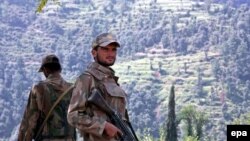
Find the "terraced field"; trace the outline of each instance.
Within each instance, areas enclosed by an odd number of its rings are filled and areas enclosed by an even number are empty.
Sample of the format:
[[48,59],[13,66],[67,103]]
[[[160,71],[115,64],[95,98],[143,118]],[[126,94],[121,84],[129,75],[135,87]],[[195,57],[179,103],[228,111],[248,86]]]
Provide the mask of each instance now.
[[[57,50],[71,52],[71,45],[79,50],[83,49],[83,44],[79,44],[86,40],[90,40],[92,34],[94,25],[99,28],[103,28],[103,22],[109,23],[112,18],[117,19],[106,29],[120,34],[120,31],[132,31],[136,32],[140,30],[140,18],[144,17],[149,20],[150,14],[160,15],[163,22],[169,22],[172,17],[179,16],[178,26],[184,26],[185,22],[195,17],[199,20],[209,20],[215,18],[206,12],[204,2],[197,3],[190,0],[156,0],[156,3],[149,3],[153,0],[136,0],[135,4],[130,7],[131,9],[124,13],[124,17],[119,13],[115,16],[115,12],[105,13],[103,7],[108,4],[101,0],[96,0],[93,5],[84,3],[76,4],[72,1],[66,0],[62,0],[60,5],[54,3],[50,3],[44,8],[44,12],[37,16],[26,29],[7,27],[11,29],[17,29],[18,32],[6,32],[6,38],[0,39],[1,51],[8,53],[8,58],[10,58],[10,62],[16,62],[15,58],[22,58],[25,63],[26,70],[35,70],[39,67],[40,61],[40,56],[49,52],[53,52],[54,43],[58,41],[62,42],[62,46],[58,46]],[[152,79],[159,88],[157,95],[162,101],[160,110],[167,112],[165,108],[168,102],[168,97],[171,85],[175,83],[175,88],[177,108],[178,113],[183,106],[190,104],[196,105],[209,116],[209,124],[207,125],[205,134],[209,135],[220,134],[219,136],[225,139],[224,131],[226,127],[223,110],[223,104],[228,100],[221,96],[223,92],[219,83],[217,82],[212,73],[211,61],[216,58],[220,57],[217,52],[208,52],[207,59],[202,51],[193,54],[183,55],[172,53],[169,51],[158,48],[151,47],[144,52],[132,55],[127,58],[118,58],[118,61],[114,67],[119,77],[120,84],[123,85],[136,81],[138,89],[144,90],[144,86],[152,85]],[[197,95],[197,86],[199,80],[203,87],[202,89],[203,95]],[[67,74],[67,78],[73,79],[78,72],[71,72]],[[212,5],[211,9],[220,8],[220,5]],[[116,4],[115,10],[119,9],[122,5]],[[217,138],[215,139],[210,139],[210,141],[221,141]],[[129,14],[132,17],[130,22],[127,18]],[[36,47],[41,47],[41,51],[36,51]],[[229,102],[227,108],[234,107]],[[93,19],[98,19],[94,22],[89,22]],[[62,12],[62,8],[69,9]],[[57,29],[63,33],[57,33]],[[144,23],[146,26],[148,23]],[[78,37],[83,36],[83,38]]]
[[[163,111],[168,103],[168,97],[170,90],[171,85],[174,83],[175,85],[175,89],[177,108],[176,112],[178,113],[182,107],[191,104],[198,106],[198,109],[204,111],[209,118],[209,122],[206,126],[205,134],[213,135],[215,131],[219,133],[221,138],[225,138],[224,133],[226,127],[225,119],[223,121],[223,112],[222,110],[224,101],[220,95],[221,92],[220,87],[213,76],[212,72],[211,61],[214,59],[219,57],[219,54],[215,52],[208,52],[208,56],[209,60],[207,62],[205,58],[204,52],[198,52],[193,54],[182,56],[183,55],[171,54],[165,55],[165,57],[161,57],[160,53],[154,55],[157,56],[151,58],[147,57],[139,59],[129,60],[119,60],[113,68],[115,69],[117,74],[120,78],[119,81],[121,85],[135,81],[137,82],[138,89],[144,90],[143,86],[148,85],[158,85],[161,89],[159,93],[157,94],[163,101],[161,106]],[[203,87],[202,91],[205,94],[201,96],[197,94],[198,73],[199,75],[198,69],[200,69],[200,73],[202,77],[201,80]],[[219,127],[225,127],[225,128],[219,130],[215,130],[218,125],[223,125]],[[152,84],[152,79],[158,80],[159,83],[155,84]],[[218,138],[212,139],[210,140],[221,140]],[[153,55],[149,53],[148,53],[147,55]],[[159,68],[159,64],[162,66]],[[162,75],[160,72],[161,69]]]

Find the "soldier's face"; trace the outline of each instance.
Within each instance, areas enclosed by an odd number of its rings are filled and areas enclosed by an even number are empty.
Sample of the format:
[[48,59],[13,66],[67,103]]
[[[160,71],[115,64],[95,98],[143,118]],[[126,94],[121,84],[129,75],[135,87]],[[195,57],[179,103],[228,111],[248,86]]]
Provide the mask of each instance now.
[[115,63],[117,52],[117,46],[113,44],[111,44],[105,47],[98,47],[97,50],[92,50],[92,54],[95,59],[95,61],[98,61],[96,62],[104,66],[111,66]]

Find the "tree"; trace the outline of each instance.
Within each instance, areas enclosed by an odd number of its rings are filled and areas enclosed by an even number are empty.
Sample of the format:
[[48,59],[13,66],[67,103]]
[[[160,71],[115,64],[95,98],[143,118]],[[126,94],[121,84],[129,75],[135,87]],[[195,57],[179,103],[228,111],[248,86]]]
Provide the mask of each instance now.
[[250,113],[248,112],[249,113],[242,114],[240,117],[233,120],[232,124],[237,125],[245,125],[243,124],[248,125],[250,124]]
[[203,129],[202,131],[203,126],[207,121],[207,116],[206,118],[205,114],[201,113],[197,113],[195,117],[196,126],[195,124],[196,132],[196,136],[199,141],[203,135]]
[[[36,12],[40,13],[41,11],[42,13],[43,8],[44,8],[48,1],[49,0],[40,0],[40,3],[37,8]],[[51,0],[53,1],[57,3],[58,3],[58,0]]]
[[[128,107],[129,111],[128,112],[130,116],[130,120],[131,120],[136,131],[138,133],[144,136],[145,134],[143,130],[147,130],[147,134],[153,135],[154,137],[158,135],[158,126],[160,121],[158,121],[157,116],[157,115],[154,111],[158,105],[158,100],[155,94],[158,92],[159,88],[154,85],[152,85],[153,83],[149,85],[141,86],[141,90],[137,90],[137,85],[135,81],[128,85],[128,86],[126,90],[127,93],[131,93],[128,98]],[[144,102],[147,101],[147,103]]]
[[184,141],[198,141],[198,138],[196,137],[190,136],[186,136],[188,137],[185,137]]
[[183,119],[186,124],[186,128],[185,130],[186,132],[186,136],[194,136],[194,132],[192,124],[193,124],[195,112],[194,106],[190,105],[185,107],[181,110],[180,117],[180,118],[182,121]]
[[40,13],[45,6],[47,4],[48,0],[40,0],[40,3],[38,7],[37,8],[36,12],[39,12]]
[[[0,81],[1,79],[4,80],[4,75],[5,71],[4,70],[6,66],[6,62],[7,62],[5,58],[5,56],[4,58],[2,54],[0,54],[0,65],[1,63],[0,70]],[[0,83],[1,85],[1,80]]]
[[181,38],[179,39],[178,40],[178,44],[176,50],[177,52],[181,52],[183,55],[187,54],[188,43],[187,42],[185,38]]
[[167,34],[163,34],[162,39],[161,37],[161,41],[162,43],[164,48],[169,48],[170,44],[170,38]]
[[208,13],[210,12],[211,4],[212,3],[211,0],[205,0],[205,8]]
[[167,126],[166,141],[177,141],[177,128],[176,121],[175,106],[175,96],[174,85],[172,85],[171,88],[170,96],[169,97],[168,112]]
[[198,67],[197,72],[197,85],[196,83],[197,90],[197,94],[200,96],[204,95],[203,94],[203,80],[202,79],[203,75],[202,71],[200,67]]
[[180,120],[184,120],[185,124],[186,122],[186,127],[185,131],[186,133],[184,138],[193,137],[198,139],[199,141],[202,137],[203,133],[203,127],[207,121],[207,116],[203,113],[205,112],[198,111],[194,106],[190,105],[189,105],[185,107],[181,110],[180,116]]
[[211,63],[212,65],[212,71],[213,75],[216,79],[216,81],[219,81],[220,77],[222,73],[221,71],[222,71],[220,68],[219,60],[218,59],[214,59],[214,61],[213,59]]

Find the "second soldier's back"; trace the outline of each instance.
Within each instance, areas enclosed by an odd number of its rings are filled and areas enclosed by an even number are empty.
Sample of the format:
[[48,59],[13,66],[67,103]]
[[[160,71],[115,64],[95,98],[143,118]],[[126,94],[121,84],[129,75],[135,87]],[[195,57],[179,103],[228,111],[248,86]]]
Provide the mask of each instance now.
[[[45,80],[38,83],[34,85],[30,92],[28,103],[26,107],[24,115],[20,127],[18,137],[18,141],[30,141],[33,139],[40,141],[71,141],[75,140],[75,129],[67,123],[67,112],[69,104],[71,97],[71,92],[73,91],[68,91],[65,96],[63,96],[60,100],[58,104],[56,104],[54,109],[52,108],[54,104],[61,95],[71,88],[72,84],[64,80],[60,74],[61,70],[61,66],[58,58],[54,55],[48,55],[43,59],[41,67],[38,72],[43,72],[46,78]],[[46,117],[48,117],[47,121],[45,122]],[[50,109],[53,112],[49,113]]]
[[[74,136],[75,129],[72,127],[67,123],[67,112],[70,100],[72,95],[72,91],[69,91],[60,101],[55,107],[50,114],[49,118],[44,127],[40,136],[43,138],[49,138],[47,139],[69,137],[73,135]],[[38,85],[42,85],[40,86],[43,87],[44,92],[42,93],[40,101],[42,106],[41,111],[41,121],[44,121],[45,117],[50,113],[48,113],[51,108],[60,96],[64,92],[69,88],[70,88],[72,84],[67,82],[62,79],[58,78],[54,77],[56,78],[50,78],[46,80],[39,83]]]

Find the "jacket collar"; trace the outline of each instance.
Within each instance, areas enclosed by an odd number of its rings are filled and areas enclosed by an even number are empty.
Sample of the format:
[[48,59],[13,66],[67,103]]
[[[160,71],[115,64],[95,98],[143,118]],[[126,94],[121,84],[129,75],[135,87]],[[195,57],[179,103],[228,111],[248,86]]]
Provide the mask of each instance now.
[[105,67],[101,65],[96,62],[94,62],[90,64],[88,68],[93,69],[95,69],[101,72],[106,75],[113,76],[115,75],[115,71],[111,68],[109,67]]
[[119,78],[116,75],[115,77],[115,72],[112,68],[108,67],[105,67],[101,65],[96,62],[92,62],[88,67],[88,69],[91,73],[92,71],[92,74],[100,80],[104,78],[102,77],[111,77],[117,82]]
[[45,81],[49,83],[61,85],[61,84],[63,80],[62,75],[61,77],[60,73],[52,73],[54,74],[49,74],[49,75],[46,79]]
[[46,82],[52,85],[56,91],[57,90],[62,91],[62,92],[67,89],[68,86],[66,81],[64,80],[60,74],[61,73],[52,73],[54,74],[50,74],[46,79],[45,82]]

